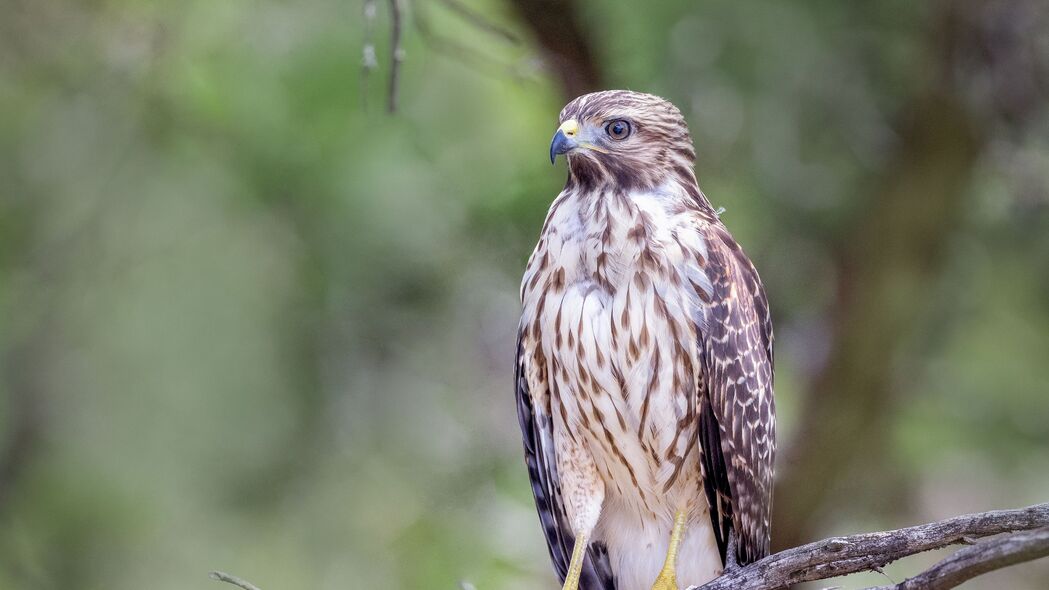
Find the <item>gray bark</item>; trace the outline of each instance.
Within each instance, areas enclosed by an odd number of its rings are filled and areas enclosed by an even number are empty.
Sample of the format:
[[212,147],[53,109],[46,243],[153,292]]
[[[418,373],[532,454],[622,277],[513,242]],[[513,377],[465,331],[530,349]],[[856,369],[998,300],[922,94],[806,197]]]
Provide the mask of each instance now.
[[[830,538],[778,552],[758,561],[725,574],[699,587],[692,586],[687,590],[778,590],[795,584],[876,570],[896,560],[918,553],[959,544],[970,545],[925,571],[899,584],[874,590],[946,589],[954,587],[971,578],[986,572],[1049,555],[1049,502],[1021,509],[993,511],[959,516],[936,522],[889,531]],[[1006,536],[980,542],[975,540],[1002,534]]]

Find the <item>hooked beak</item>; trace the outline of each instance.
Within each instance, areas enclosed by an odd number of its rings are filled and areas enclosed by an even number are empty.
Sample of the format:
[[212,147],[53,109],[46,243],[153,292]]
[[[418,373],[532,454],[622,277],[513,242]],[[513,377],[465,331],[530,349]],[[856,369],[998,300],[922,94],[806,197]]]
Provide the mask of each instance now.
[[553,137],[550,147],[550,160],[553,165],[557,155],[567,153],[579,146],[579,142],[575,139],[578,133],[579,127],[577,120],[571,119],[563,123]]

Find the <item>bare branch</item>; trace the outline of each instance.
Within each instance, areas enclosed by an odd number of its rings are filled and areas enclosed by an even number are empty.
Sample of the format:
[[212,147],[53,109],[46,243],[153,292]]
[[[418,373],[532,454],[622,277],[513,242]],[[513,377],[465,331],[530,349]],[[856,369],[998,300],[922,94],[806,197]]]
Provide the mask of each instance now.
[[396,112],[398,102],[400,67],[404,58],[404,50],[402,44],[402,27],[403,11],[402,0],[389,0],[391,17],[391,68],[389,80],[387,111],[392,114]]
[[[831,538],[779,552],[747,566],[725,574],[693,590],[771,590],[789,587],[794,584],[868,571],[874,571],[896,560],[918,553],[957,544],[968,544],[974,539],[1005,533],[1049,527],[1049,502],[1021,509],[995,511],[965,515],[927,524],[889,531]],[[926,573],[931,576],[950,575],[961,566],[972,565],[967,571],[971,577],[982,573],[975,564],[984,552],[991,551],[984,557],[987,564],[1002,563],[985,571],[1009,565],[1008,559],[1014,559],[1013,563],[1036,558],[1045,541],[1035,534],[1032,538],[1015,536],[1006,539],[1017,539],[1013,544],[980,543],[959,551],[960,559],[957,563],[946,560]],[[902,586],[907,589],[933,586]],[[1029,550],[1020,545],[1034,545]]]
[[1049,556],[1049,526],[1038,529],[1023,532],[984,541],[965,548],[946,558],[927,570],[898,584],[869,589],[868,590],[942,590],[953,588],[974,577],[988,572],[1031,560]]
[[244,590],[261,590],[260,588],[249,582],[238,577],[219,571],[214,571],[210,573],[210,577],[213,579],[234,585]]

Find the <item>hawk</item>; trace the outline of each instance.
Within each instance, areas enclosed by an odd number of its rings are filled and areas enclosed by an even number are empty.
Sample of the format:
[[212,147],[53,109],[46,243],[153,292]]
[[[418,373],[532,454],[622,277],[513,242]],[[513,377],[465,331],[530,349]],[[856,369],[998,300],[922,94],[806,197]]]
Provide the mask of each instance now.
[[566,590],[675,590],[678,580],[687,585],[705,583],[736,563],[746,564],[767,555],[775,441],[772,329],[766,296],[756,270],[701,191],[693,171],[695,152],[683,114],[667,100],[647,94],[619,90],[587,94],[572,101],[560,112],[560,125],[550,145],[550,158],[566,154],[569,174],[565,187],[552,204],[524,274],[516,364],[516,399],[533,493],[553,564]]

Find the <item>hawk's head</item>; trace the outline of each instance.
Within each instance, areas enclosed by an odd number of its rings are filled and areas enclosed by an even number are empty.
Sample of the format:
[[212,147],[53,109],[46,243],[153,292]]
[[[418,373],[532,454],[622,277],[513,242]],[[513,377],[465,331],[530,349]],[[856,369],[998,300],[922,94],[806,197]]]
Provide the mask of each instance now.
[[673,179],[691,187],[696,184],[693,168],[695,153],[686,123],[680,111],[673,104],[657,96],[624,90],[612,90],[583,95],[570,102],[560,113],[560,127],[554,136],[550,148],[551,162],[559,154],[567,154],[570,172],[569,184],[576,183],[586,188],[615,187],[625,190],[651,189]]

